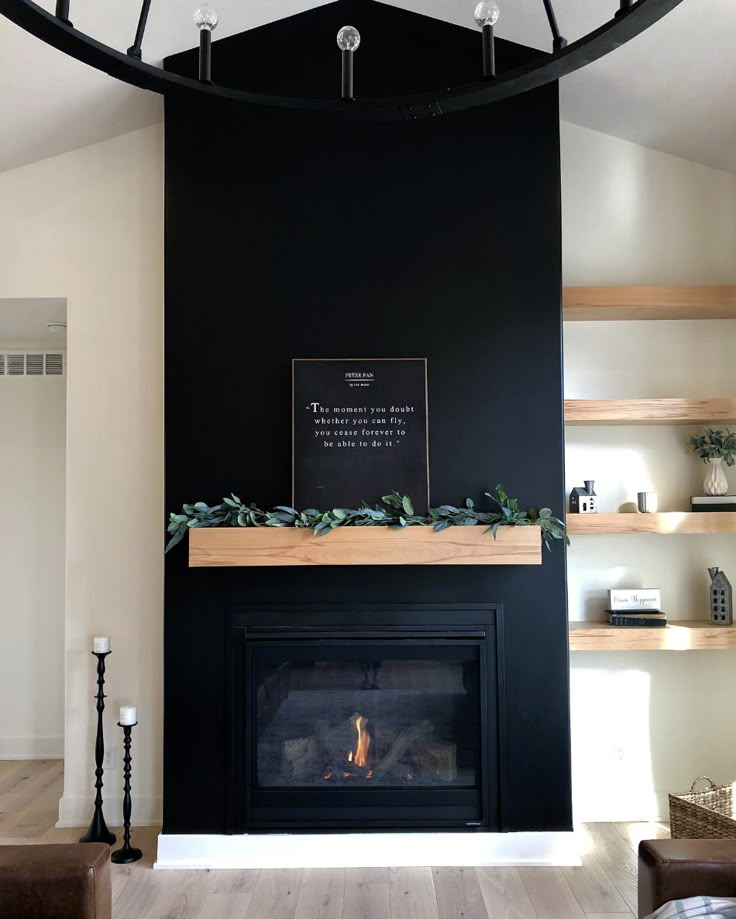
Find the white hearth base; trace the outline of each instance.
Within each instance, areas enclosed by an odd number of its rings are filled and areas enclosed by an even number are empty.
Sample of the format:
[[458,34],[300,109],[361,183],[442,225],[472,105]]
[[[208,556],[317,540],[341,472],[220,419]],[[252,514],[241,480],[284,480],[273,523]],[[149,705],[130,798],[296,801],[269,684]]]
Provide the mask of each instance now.
[[578,844],[574,833],[403,833],[291,835],[183,835],[163,834],[159,835],[156,869],[226,869],[340,867],[484,866],[522,865],[545,866],[577,866],[581,864]]

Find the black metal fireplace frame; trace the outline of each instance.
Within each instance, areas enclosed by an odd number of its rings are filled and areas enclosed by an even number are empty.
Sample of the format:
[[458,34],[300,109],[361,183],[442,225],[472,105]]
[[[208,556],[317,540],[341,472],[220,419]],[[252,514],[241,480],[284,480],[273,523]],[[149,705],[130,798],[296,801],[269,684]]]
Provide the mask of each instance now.
[[[501,769],[505,759],[505,719],[503,633],[503,608],[501,603],[471,604],[250,604],[229,608],[228,651],[229,778],[226,789],[229,834],[264,832],[311,832],[411,830],[464,830],[497,831],[502,826],[500,808]],[[408,644],[436,647],[458,644],[478,646],[481,672],[486,690],[481,696],[481,757],[480,810],[477,792],[460,789],[383,789],[381,796],[387,807],[376,807],[374,790],[336,789],[253,791],[254,751],[239,703],[246,695],[249,670],[248,656],[256,640],[260,647],[279,645],[286,639],[298,639],[300,645],[330,646],[356,636],[374,643],[393,643],[398,637]],[[330,813],[341,800],[352,804],[341,819],[329,819],[311,814],[321,811],[320,801]],[[305,818],[278,817],[279,806],[285,813],[298,801]],[[262,801],[270,800],[269,810],[277,816],[262,816]],[[428,805],[442,810],[441,818],[427,813]],[[304,808],[304,798],[314,802],[314,808]]]

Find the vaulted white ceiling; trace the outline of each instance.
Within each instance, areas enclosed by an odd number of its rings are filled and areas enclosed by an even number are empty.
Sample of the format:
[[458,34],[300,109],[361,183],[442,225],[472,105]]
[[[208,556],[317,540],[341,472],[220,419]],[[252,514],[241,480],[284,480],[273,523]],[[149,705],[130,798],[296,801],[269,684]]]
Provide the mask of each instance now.
[[[686,0],[667,17],[618,51],[561,81],[562,117],[567,120],[702,163],[736,172],[736,0]],[[124,85],[55,51],[0,16],[0,171],[102,140],[162,120],[161,98]],[[72,18],[77,27],[123,51],[132,43],[140,5],[139,0],[71,0]],[[159,63],[165,55],[193,46],[197,42],[191,15],[196,0],[153,0],[144,46],[144,59]],[[212,0],[221,16],[216,38],[234,34],[321,4],[304,0]],[[541,0],[498,0],[502,10],[497,34],[534,47],[549,48],[549,34]],[[618,7],[618,0],[554,0],[561,29],[570,41],[601,24]],[[394,5],[470,27],[474,0],[394,0]],[[42,5],[52,10],[54,0],[43,0]]]

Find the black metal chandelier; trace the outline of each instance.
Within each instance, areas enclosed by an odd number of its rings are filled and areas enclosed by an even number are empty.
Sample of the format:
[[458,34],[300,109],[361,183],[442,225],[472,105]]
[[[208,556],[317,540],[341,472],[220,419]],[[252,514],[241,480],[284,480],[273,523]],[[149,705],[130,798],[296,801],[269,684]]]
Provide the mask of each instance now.
[[598,59],[635,37],[680,4],[683,0],[620,0],[611,20],[569,45],[560,32],[551,0],[542,0],[552,36],[552,50],[527,64],[497,75],[494,48],[494,27],[500,15],[495,0],[480,0],[473,15],[482,35],[478,81],[431,92],[399,97],[368,99],[354,97],[354,57],[362,38],[353,25],[341,28],[336,38],[342,60],[340,92],[333,100],[278,96],[219,86],[213,81],[211,35],[218,23],[217,14],[206,2],[194,12],[194,21],[199,33],[199,79],[186,78],[142,61],[142,48],[151,0],[143,0],[133,44],[123,53],[75,29],[70,18],[70,0],[56,0],[55,14],[47,11],[31,0],[0,0],[0,13],[41,40],[76,59],[129,84],[169,96],[221,99],[275,112],[289,110],[336,120],[369,121],[414,120],[472,108],[516,95],[558,79]]

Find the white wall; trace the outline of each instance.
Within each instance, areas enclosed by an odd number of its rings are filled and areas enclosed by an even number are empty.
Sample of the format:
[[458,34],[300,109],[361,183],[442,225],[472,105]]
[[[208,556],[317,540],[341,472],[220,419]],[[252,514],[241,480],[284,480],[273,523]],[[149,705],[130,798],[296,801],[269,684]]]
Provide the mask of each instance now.
[[[666,792],[686,790],[696,776],[706,772],[719,781],[731,781],[736,773],[736,750],[722,726],[730,720],[736,684],[735,652],[576,652],[571,655],[574,807],[578,820],[627,820],[667,816]],[[732,283],[736,281],[736,177],[569,124],[562,124],[563,272],[565,285]],[[565,386],[567,398],[710,396],[736,395],[736,321],[671,322],[565,323]],[[606,587],[661,587],[665,609],[671,618],[706,618],[708,565],[719,565],[736,574],[736,545],[734,536],[624,537],[576,537],[568,554],[569,615],[571,619],[603,619]],[[617,511],[636,499],[637,490],[657,490],[662,510],[688,510],[690,495],[700,493],[705,468],[692,457],[684,441],[699,427],[662,426],[576,426],[567,429],[566,489],[594,477],[601,511]],[[736,489],[736,471],[728,470],[732,491]]]
[[65,377],[1,377],[0,382],[0,630],[0,723],[0,759],[57,758],[63,754],[64,702],[65,427]]
[[733,284],[736,275],[734,243],[736,236],[736,175],[723,172],[564,122],[561,126],[563,213],[563,278],[567,286],[647,284]]
[[[68,305],[66,592],[65,643],[66,685],[65,728],[65,783],[60,822],[79,826],[89,820],[94,778],[93,766],[95,673],[91,645],[94,634],[111,635],[113,652],[108,661],[106,732],[109,745],[120,746],[117,711],[122,703],[138,704],[140,726],[135,729],[134,821],[157,821],[161,814],[162,652],[162,454],[163,178],[162,127],[158,125],[0,175],[0,250],[3,254],[0,297],[66,297]],[[105,801],[108,823],[119,822],[122,778],[120,768],[106,779]]]

